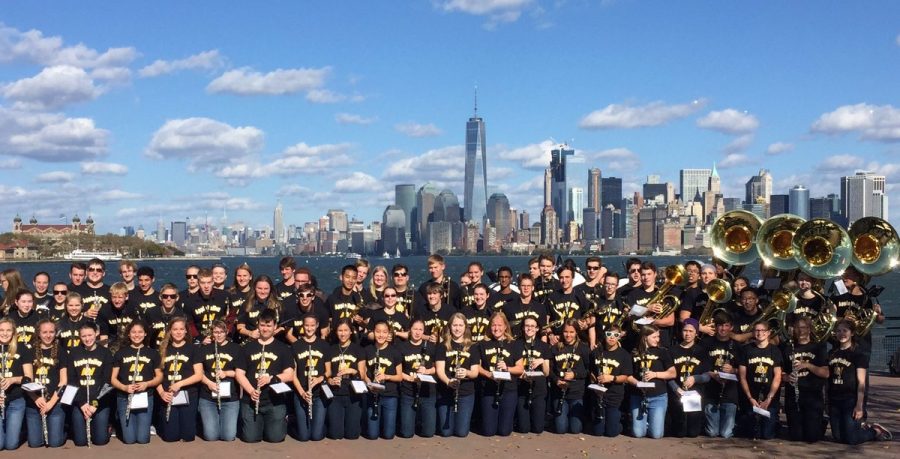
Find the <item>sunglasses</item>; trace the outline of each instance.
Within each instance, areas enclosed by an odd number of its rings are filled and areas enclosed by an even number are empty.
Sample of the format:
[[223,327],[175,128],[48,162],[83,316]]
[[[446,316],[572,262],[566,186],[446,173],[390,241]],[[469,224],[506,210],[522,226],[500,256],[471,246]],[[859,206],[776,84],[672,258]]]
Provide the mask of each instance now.
[[301,293],[297,295],[300,298],[311,298],[315,296],[313,293]]
[[53,293],[55,295],[66,295],[68,292],[65,290],[54,290]]
[[184,278],[189,279],[197,279],[198,277],[198,275],[194,274],[188,274],[184,276],[186,277]]
[[103,272],[103,269],[101,268],[88,268],[87,271],[90,272]]
[[600,270],[602,268],[598,266],[587,266],[586,269],[590,271]]
[[395,294],[384,294],[383,297],[386,298],[394,298],[398,296]]
[[403,277],[407,276],[407,273],[405,272],[395,272],[394,274],[393,272],[393,277]]
[[628,271],[630,273],[636,273],[640,272],[640,269],[633,269]]
[[610,331],[606,331],[604,335],[608,338],[618,338],[622,335],[621,334],[620,332]]
[[162,294],[159,296],[163,299],[175,299],[179,296],[176,294]]

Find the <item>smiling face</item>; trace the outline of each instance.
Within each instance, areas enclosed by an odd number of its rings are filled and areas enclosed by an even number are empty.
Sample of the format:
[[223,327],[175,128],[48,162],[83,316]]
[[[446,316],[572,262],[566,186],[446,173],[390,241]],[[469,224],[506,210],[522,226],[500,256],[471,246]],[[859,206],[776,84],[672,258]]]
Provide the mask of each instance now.
[[494,316],[491,321],[490,325],[491,335],[494,339],[501,340],[503,339],[507,330],[507,326],[505,322],[502,317],[498,316]]
[[0,344],[7,345],[11,343],[14,335],[14,325],[10,322],[0,322]]
[[128,335],[130,340],[133,345],[141,345],[146,337],[146,331],[142,325],[137,324],[132,326],[130,330]]

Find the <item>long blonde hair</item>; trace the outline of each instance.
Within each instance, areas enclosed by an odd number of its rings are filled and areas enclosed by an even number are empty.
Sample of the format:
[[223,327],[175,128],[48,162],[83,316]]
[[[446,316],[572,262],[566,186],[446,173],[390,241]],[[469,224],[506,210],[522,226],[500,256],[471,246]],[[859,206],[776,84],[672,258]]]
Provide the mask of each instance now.
[[167,325],[166,330],[164,337],[161,341],[159,348],[160,358],[160,368],[164,368],[164,362],[170,345],[172,340],[171,331],[175,323],[182,322],[187,328],[187,320],[181,316],[177,316],[172,318]]
[[[510,325],[508,320],[505,314],[501,311],[496,311],[490,316],[489,325],[497,318],[501,319],[505,327],[504,335],[503,336],[502,341],[507,342],[512,342],[514,339],[513,335],[511,334]],[[494,340],[492,333],[489,337],[490,340]]]
[[458,319],[462,321],[465,326],[462,340],[463,346],[463,350],[466,351],[470,348],[472,344],[471,331],[466,318],[462,313],[457,312],[451,315],[443,332],[443,344],[448,351],[452,349],[452,345],[453,339],[451,331],[452,325],[453,322]]
[[390,277],[387,270],[385,266],[379,265],[372,270],[371,277],[369,281],[369,291],[373,298],[378,298],[377,291],[374,281],[374,275],[379,272],[383,273],[385,276],[385,288],[390,286]]
[[[14,359],[17,352],[17,347],[18,337],[15,321],[7,317],[0,320],[0,325],[7,323],[11,325],[12,329],[12,335],[10,343],[7,346],[7,360],[11,360]],[[2,371],[5,372],[7,368],[3,368]]]
[[[36,331],[32,338],[32,344],[34,351],[34,360],[33,362],[34,374],[37,375],[39,369],[43,368],[44,364],[43,361],[42,342],[40,339],[40,330],[43,325],[48,324],[52,325],[56,331],[56,323],[52,321],[53,320],[44,318],[37,322]],[[59,352],[59,340],[57,336],[55,336],[50,346],[50,359],[57,363]]]

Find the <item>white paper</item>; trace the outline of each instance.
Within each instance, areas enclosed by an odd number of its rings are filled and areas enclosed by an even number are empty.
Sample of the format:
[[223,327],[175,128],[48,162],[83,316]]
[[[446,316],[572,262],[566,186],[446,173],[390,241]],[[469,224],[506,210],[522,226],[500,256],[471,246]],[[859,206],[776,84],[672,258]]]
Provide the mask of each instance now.
[[596,392],[606,392],[608,389],[604,386],[596,384],[590,384],[589,386],[588,384],[587,388]]
[[719,371],[718,374],[721,379],[737,382],[738,378],[736,374]]
[[78,387],[70,385],[67,385],[60,400],[62,404],[67,405],[71,405],[74,399],[74,398],[78,391]]
[[525,376],[533,378],[545,376],[543,375],[545,374],[541,371],[526,371],[524,372]]
[[378,392],[383,392],[385,390],[385,386],[383,384],[372,382],[370,382],[366,384],[366,386],[371,392],[380,393]]
[[279,382],[274,384],[270,384],[269,387],[277,394],[282,394],[291,391],[291,389],[286,383],[282,382]]
[[219,390],[218,392],[212,390],[212,397],[215,398],[219,396],[222,398],[231,398],[231,381],[220,381],[218,386]]
[[765,410],[762,409],[756,406],[753,406],[753,412],[756,414],[763,416],[769,419],[771,415],[769,411]]
[[647,382],[639,381],[637,384],[637,388],[646,388],[650,389],[655,388],[655,383],[651,382]]
[[334,395],[330,388],[327,384],[322,384],[320,385],[323,395],[324,395],[326,399],[332,399]]
[[45,387],[41,384],[36,382],[33,382],[22,385],[22,389],[28,392],[40,392]]
[[763,286],[764,282],[764,280],[762,279],[758,279],[756,283],[756,288],[759,288]]
[[130,405],[130,409],[133,410],[147,409],[149,406],[149,399],[148,394],[145,390],[144,392],[134,393]]
[[635,304],[631,308],[629,314],[633,316],[640,317],[644,315],[647,311],[647,307]]
[[696,391],[685,391],[681,397],[681,401],[683,408],[683,412],[687,413],[692,412],[699,412],[702,410],[702,406],[701,395]]
[[366,385],[363,381],[359,380],[351,380],[351,387],[353,391],[357,394],[363,394],[368,392]]
[[179,390],[173,397],[171,405],[176,406],[186,405],[189,404],[187,391],[183,390]]
[[492,374],[494,380],[511,381],[511,376],[510,372],[506,371],[493,371]]
[[653,323],[655,319],[647,317],[646,317],[635,320],[634,323],[640,325],[649,325]]
[[841,278],[837,278],[839,279],[835,279],[834,284],[835,288],[836,288],[838,293],[842,295],[847,293],[849,291]]
[[416,374],[416,377],[420,382],[429,383],[435,384],[436,382],[433,376],[425,374]]

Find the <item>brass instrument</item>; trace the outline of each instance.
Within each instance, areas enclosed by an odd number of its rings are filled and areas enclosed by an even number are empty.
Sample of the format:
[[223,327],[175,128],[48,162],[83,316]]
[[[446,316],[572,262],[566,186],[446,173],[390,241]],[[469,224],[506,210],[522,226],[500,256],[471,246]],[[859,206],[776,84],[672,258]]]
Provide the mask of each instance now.
[[819,296],[822,300],[822,307],[818,314],[811,320],[810,333],[811,340],[818,343],[823,342],[831,337],[837,321],[837,319],[834,313],[831,301],[822,294],[816,290],[810,290],[814,295]]
[[762,220],[753,213],[742,210],[734,210],[726,213],[715,220],[711,233],[711,244],[716,258],[730,265],[740,266],[748,264],[758,257],[758,251],[754,250],[758,231],[762,225]]
[[792,243],[796,233],[806,220],[793,214],[782,214],[766,219],[758,231],[756,248],[764,267],[768,269],[774,269],[782,272],[797,269],[798,265]]
[[854,324],[854,335],[860,337],[868,335],[875,323],[877,315],[874,309],[866,308],[866,306],[873,295],[869,292],[879,287],[872,287],[868,289],[860,285],[865,293],[864,299],[861,305],[852,304],[847,310],[843,316]]
[[801,225],[797,230],[792,241],[792,251],[800,269],[812,277],[819,279],[826,279],[840,276],[849,265],[852,252],[850,238],[846,230],[830,220],[824,219],[812,219]]
[[865,217],[854,222],[848,231],[852,246],[851,262],[860,273],[870,276],[877,276],[887,273],[900,264],[900,238],[891,224],[881,218],[873,217]]
[[797,304],[796,289],[780,288],[773,293],[770,304],[765,308],[760,316],[751,325],[751,329],[760,323],[769,323],[771,332],[770,336],[778,336],[787,329],[784,326],[787,314],[793,311]]
[[709,299],[700,317],[699,322],[701,325],[708,326],[712,324],[714,314],[722,307],[716,307],[731,301],[733,294],[730,283],[722,279],[714,279],[704,287],[704,291]]
[[[673,295],[669,295],[669,291],[676,286],[683,286],[687,279],[685,267],[680,264],[667,266],[664,271],[664,282],[657,290],[655,294],[645,303],[648,305],[658,303],[663,305],[663,309],[658,313],[652,315],[651,319],[658,320],[664,318],[676,311],[680,305],[680,299]],[[639,332],[640,325],[633,321],[633,329]]]

